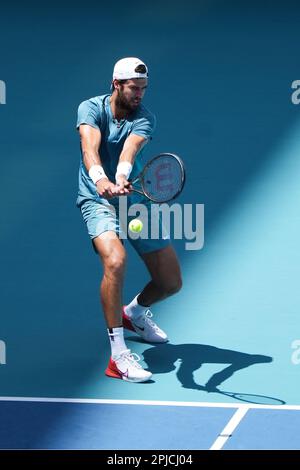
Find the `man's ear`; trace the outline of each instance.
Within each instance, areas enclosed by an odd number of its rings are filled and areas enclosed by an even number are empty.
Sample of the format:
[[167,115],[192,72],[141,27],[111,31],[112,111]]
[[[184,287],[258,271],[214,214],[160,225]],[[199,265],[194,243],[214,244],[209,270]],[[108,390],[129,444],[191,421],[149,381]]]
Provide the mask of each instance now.
[[118,89],[120,88],[120,84],[118,80],[116,79],[114,79],[112,83],[113,87],[113,89]]

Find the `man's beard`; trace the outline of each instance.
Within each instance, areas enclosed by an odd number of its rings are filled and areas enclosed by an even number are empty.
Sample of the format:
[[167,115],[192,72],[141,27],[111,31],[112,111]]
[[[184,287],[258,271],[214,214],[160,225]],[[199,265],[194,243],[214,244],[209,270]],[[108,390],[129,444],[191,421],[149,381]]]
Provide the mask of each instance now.
[[126,99],[121,90],[117,92],[119,93],[118,94],[116,98],[116,102],[117,108],[118,108],[123,111],[125,111],[128,113],[129,113],[133,112],[136,108],[136,106],[131,105],[131,103]]

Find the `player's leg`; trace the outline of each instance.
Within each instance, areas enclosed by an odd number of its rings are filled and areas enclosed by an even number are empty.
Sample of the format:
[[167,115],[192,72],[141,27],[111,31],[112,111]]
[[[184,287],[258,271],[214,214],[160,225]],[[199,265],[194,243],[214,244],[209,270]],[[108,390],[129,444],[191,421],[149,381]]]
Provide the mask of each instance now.
[[121,306],[122,291],[124,276],[126,255],[125,250],[120,240],[115,232],[108,231],[93,239],[93,244],[102,261],[104,273],[100,286],[100,296],[108,328],[108,332],[111,348],[111,357],[106,371],[106,375],[116,378],[120,378],[127,381],[138,382],[149,380],[152,374],[148,371],[143,370],[138,363],[138,356],[133,354],[125,345],[122,321]]
[[162,218],[160,213],[152,210],[153,208],[151,204],[146,202],[145,204],[147,211],[145,222],[148,228],[147,235],[152,235],[153,222],[155,224],[153,233],[157,233],[158,237],[147,236],[147,238],[142,236],[136,239],[128,238],[132,245],[144,262],[151,276],[151,280],[144,288],[123,310],[123,324],[125,328],[130,329],[138,333],[145,341],[159,343],[166,342],[168,339],[166,333],[157,326],[151,318],[152,314],[149,307],[154,303],[167,297],[179,291],[182,283],[180,269],[177,257],[175,251],[171,245],[169,234],[163,224]]
[[122,326],[121,313],[121,304],[122,292],[125,268],[126,254],[125,250],[120,240],[115,232],[107,231],[92,240],[96,251],[100,256],[103,266],[103,277],[100,284],[100,297],[106,321],[108,328],[117,328]]
[[142,305],[149,306],[178,292],[182,286],[181,272],[180,267],[176,253],[172,245],[168,245],[168,246],[159,250],[147,253],[141,254],[141,256],[151,276],[151,280],[144,288],[138,297],[138,303]]
[[[118,225],[115,212],[108,207],[93,201],[89,201],[82,209],[83,216],[88,228],[89,233],[93,241],[94,249],[101,259],[104,271],[100,286],[100,296],[108,329],[108,333],[111,347],[111,357],[106,371],[106,375],[128,381],[137,382],[142,382],[147,380],[151,377],[151,373],[142,369],[138,362],[139,358],[135,355],[132,355],[125,343],[122,323],[121,302],[126,256],[125,250],[118,236]],[[108,226],[111,230],[106,230]]]
[[151,280],[144,288],[123,310],[123,324],[125,328],[132,330],[139,334],[145,341],[156,343],[162,343],[168,340],[167,335],[152,319],[152,313],[149,307],[154,303],[163,299],[179,291],[182,285],[180,269],[176,254],[172,246],[169,245],[157,251],[141,254],[141,256],[145,263],[151,276]]

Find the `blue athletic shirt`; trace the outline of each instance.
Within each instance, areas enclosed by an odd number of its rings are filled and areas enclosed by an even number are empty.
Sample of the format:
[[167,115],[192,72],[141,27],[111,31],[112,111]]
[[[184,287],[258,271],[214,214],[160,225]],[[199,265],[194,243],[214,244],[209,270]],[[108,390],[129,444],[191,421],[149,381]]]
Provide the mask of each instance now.
[[[78,111],[77,130],[81,124],[86,124],[91,126],[100,130],[101,134],[101,142],[99,152],[103,168],[110,181],[115,182],[115,174],[120,155],[122,151],[124,143],[129,134],[132,133],[143,137],[148,141],[150,140],[155,128],[156,123],[156,119],[154,115],[142,105],[141,105],[125,119],[118,121],[113,117],[110,104],[110,99],[111,95],[101,95],[82,102],[79,106]],[[78,207],[86,200],[101,200],[94,184],[89,176],[81,157],[79,172],[79,188],[77,202]],[[141,158],[142,149],[136,157],[131,175],[131,179],[138,174],[142,167]]]

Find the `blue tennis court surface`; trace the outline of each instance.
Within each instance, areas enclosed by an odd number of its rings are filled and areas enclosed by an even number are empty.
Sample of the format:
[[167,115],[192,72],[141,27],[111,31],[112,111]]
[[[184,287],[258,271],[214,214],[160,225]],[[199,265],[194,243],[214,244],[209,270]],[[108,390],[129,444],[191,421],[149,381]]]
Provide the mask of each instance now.
[[266,449],[280,450],[293,449],[300,449],[299,429],[300,419],[300,408],[296,409],[250,409],[244,419],[235,430],[232,436],[224,446],[224,450],[243,449],[255,449],[259,450]]
[[164,402],[157,403],[104,400],[88,400],[24,399],[2,398],[0,402],[1,421],[0,426],[0,449],[56,449],[93,450],[110,449],[128,450],[141,449],[145,450],[162,449],[200,450],[241,449],[300,449],[300,444],[297,431],[300,424],[300,409],[250,408],[242,404],[241,407],[190,403],[179,403],[175,404]]

